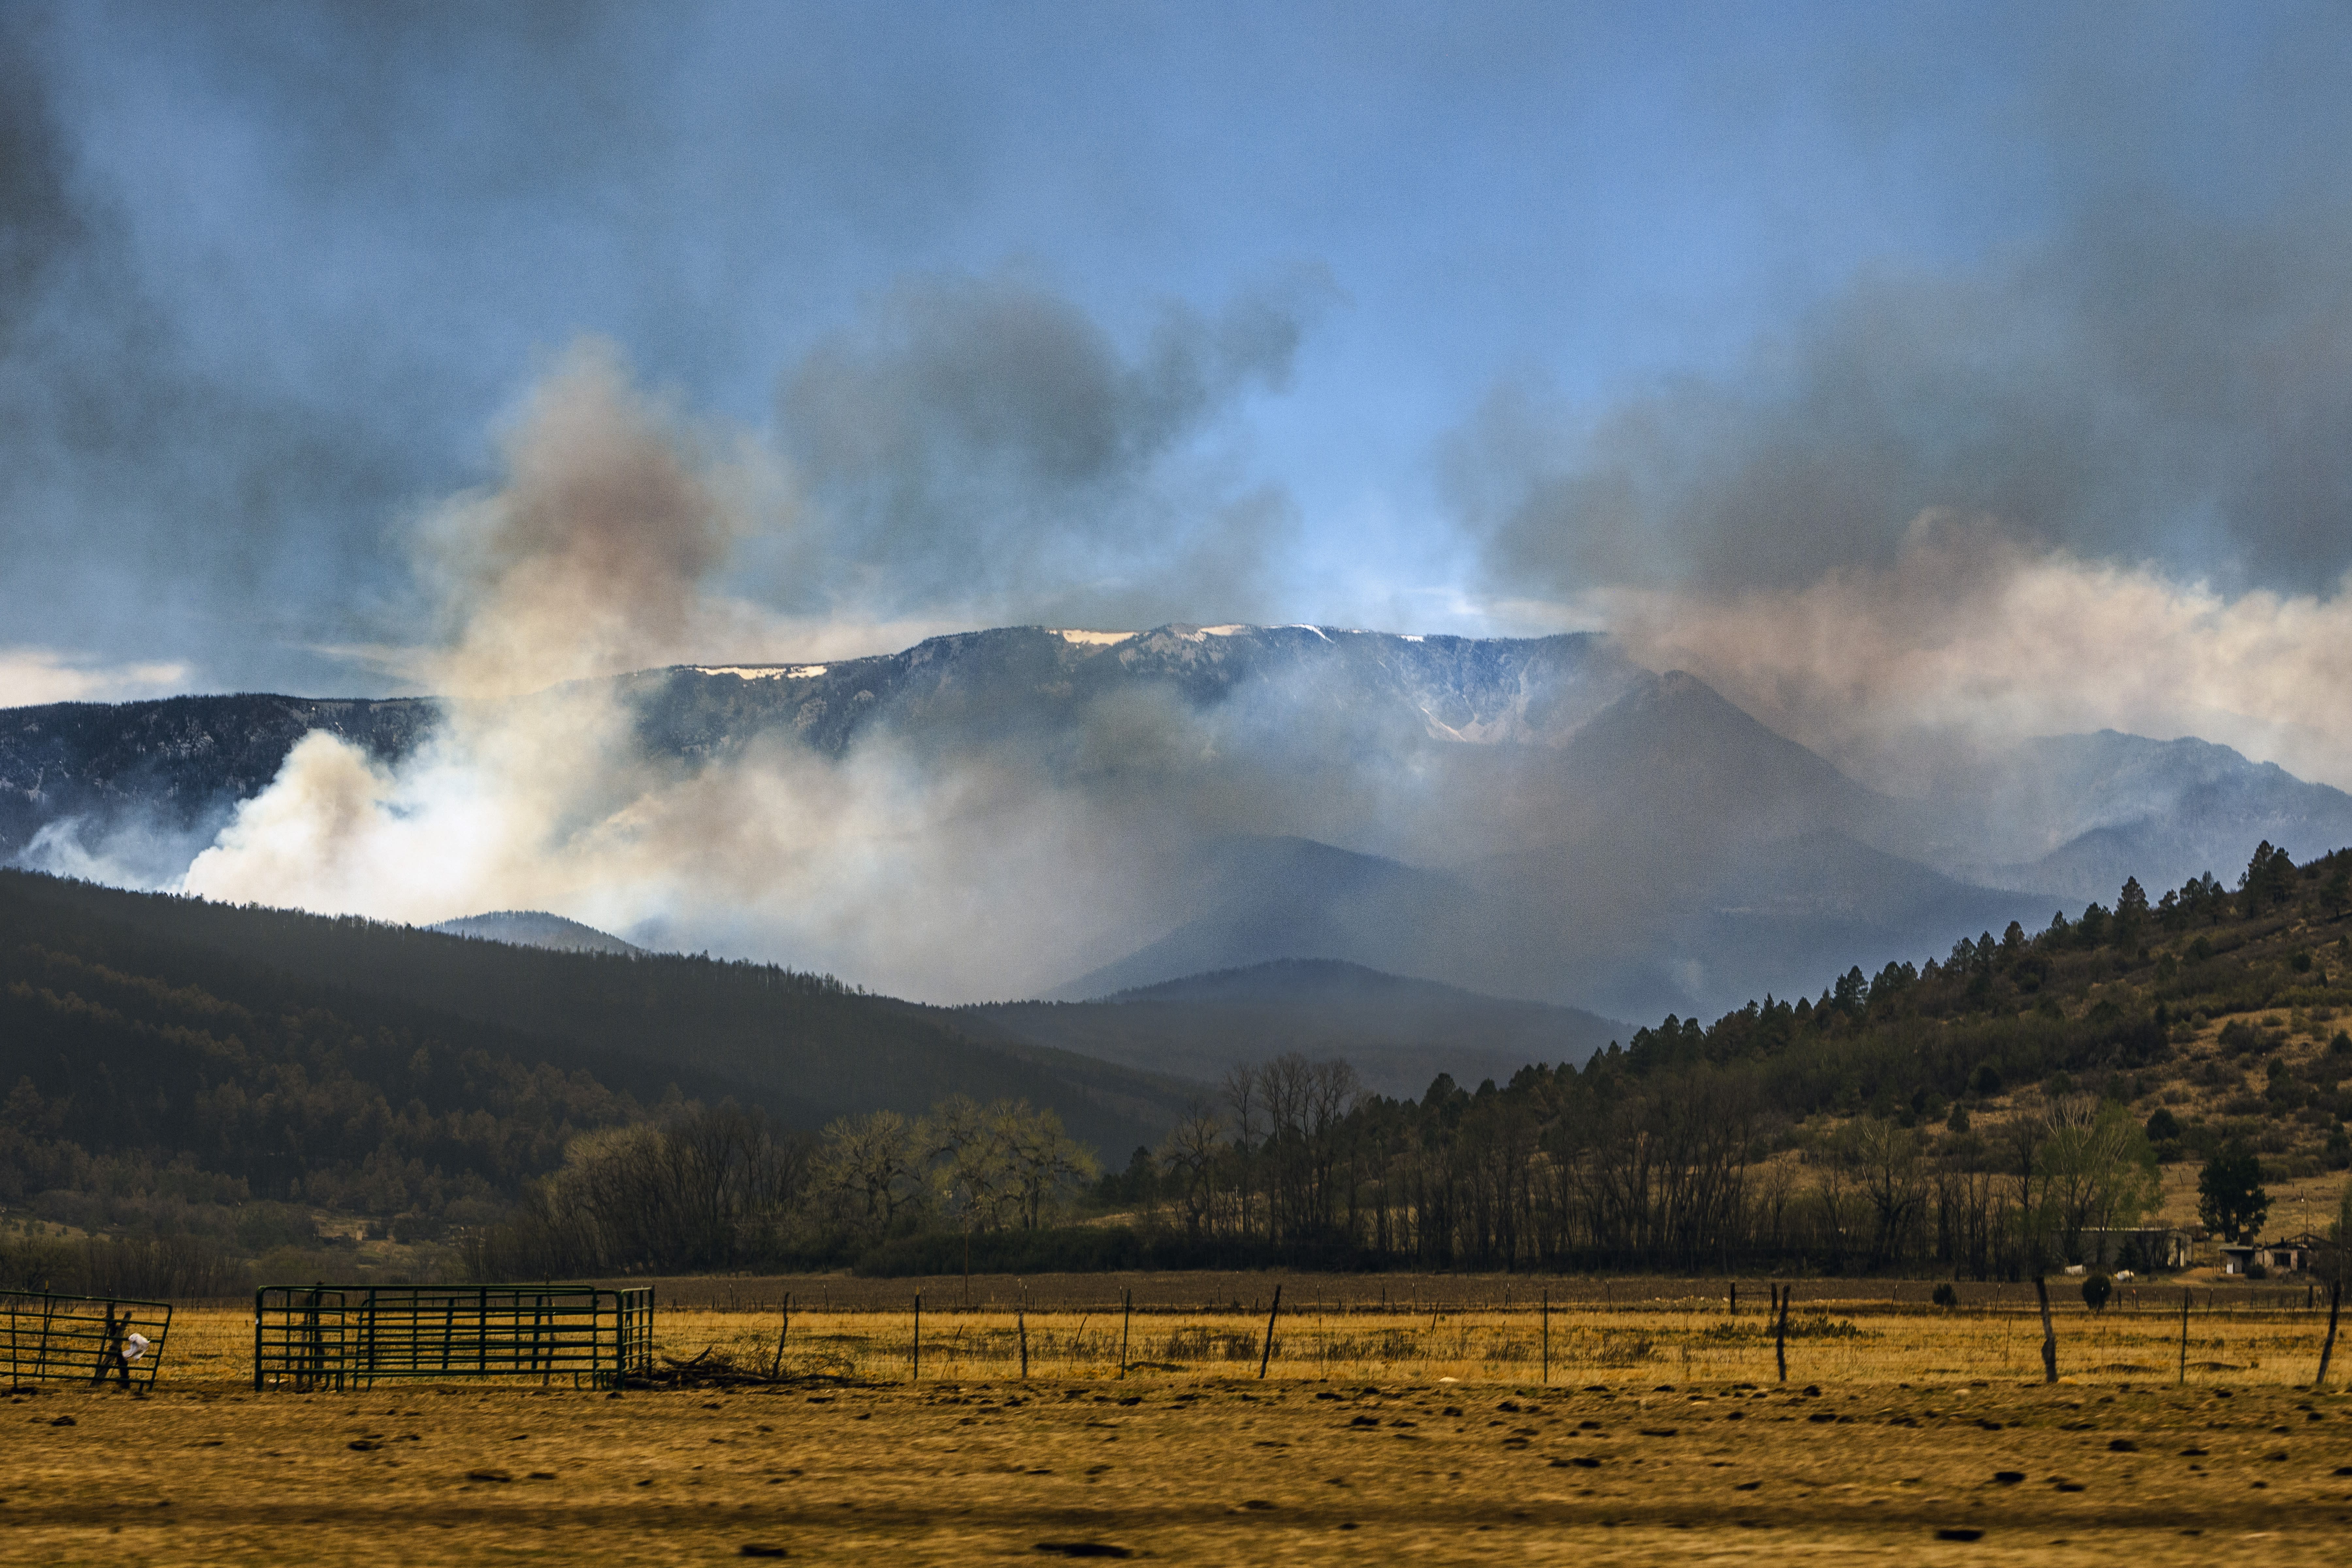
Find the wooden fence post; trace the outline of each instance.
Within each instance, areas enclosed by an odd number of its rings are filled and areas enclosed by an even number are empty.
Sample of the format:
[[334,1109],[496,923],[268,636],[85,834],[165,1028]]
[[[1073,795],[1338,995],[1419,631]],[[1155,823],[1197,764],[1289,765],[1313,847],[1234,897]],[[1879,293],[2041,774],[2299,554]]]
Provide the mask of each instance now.
[[919,1382],[920,1343],[920,1321],[922,1302],[922,1294],[919,1291],[914,1295],[913,1310],[912,1371],[909,1382]]
[[2342,1284],[2340,1279],[2331,1282],[2329,1318],[2317,1370],[2313,1385],[2315,1393],[2324,1384],[2327,1375],[2336,1336],[2340,1309]]
[[1129,1365],[1129,1331],[1131,1323],[1132,1292],[1129,1289],[1123,1292],[1120,1379],[1126,1379]]
[[787,1291],[784,1297],[782,1312],[782,1321],[776,1350],[772,1367],[771,1381],[778,1381],[781,1376],[781,1366],[788,1336],[792,1298],[791,1292]]
[[1774,1314],[1775,1327],[1775,1350],[1779,1381],[1784,1384],[1788,1378],[1786,1342],[1790,1304],[1794,1289],[1790,1284],[1774,1287],[1777,1309]]
[[2192,1292],[2185,1287],[2182,1293],[2177,1386],[2185,1386],[2186,1358],[2189,1315]]
[[2034,1281],[2043,1331],[2042,1355],[2045,1375],[2045,1384],[2053,1384],[2058,1381],[2056,1340],[2045,1277],[2037,1273]]
[[1265,1378],[1272,1348],[1276,1321],[1281,1297],[1281,1285],[1277,1283],[1270,1308],[1265,1342],[1262,1348],[1261,1367],[1258,1376],[1261,1381]]
[[120,1363],[119,1349],[122,1330],[118,1328],[114,1302],[109,1300],[105,1307],[104,1327],[98,1350],[96,1363],[89,1381],[93,1384],[102,1384],[108,1373],[110,1359],[122,1367],[124,1384],[128,1384],[127,1363]]
[[1029,1363],[1028,1343],[1025,1329],[1025,1287],[1016,1306],[1016,1329],[1019,1347],[1020,1376],[1025,1383],[1029,1374]]
[[1541,1341],[1542,1381],[1548,1384],[1549,1367],[1549,1291],[1547,1288],[1543,1292],[1541,1307]]

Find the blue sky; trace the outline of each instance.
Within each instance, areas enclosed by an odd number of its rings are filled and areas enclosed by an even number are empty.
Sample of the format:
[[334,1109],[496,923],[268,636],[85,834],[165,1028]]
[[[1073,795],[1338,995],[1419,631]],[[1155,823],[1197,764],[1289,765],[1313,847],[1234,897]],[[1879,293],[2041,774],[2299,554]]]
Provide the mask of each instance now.
[[1249,5],[0,5],[0,701],[184,687],[378,692],[404,683],[384,654],[438,635],[418,522],[452,494],[500,482],[500,437],[576,341],[600,339],[712,449],[744,444],[802,499],[752,527],[723,584],[733,598],[848,640],[973,622],[1305,619],[1423,631],[1531,631],[1606,621],[1594,593],[1798,592],[1847,567],[1897,563],[1924,509],[1958,508],[2021,547],[2243,594],[2332,595],[2352,556],[2351,15],[2339,6]]

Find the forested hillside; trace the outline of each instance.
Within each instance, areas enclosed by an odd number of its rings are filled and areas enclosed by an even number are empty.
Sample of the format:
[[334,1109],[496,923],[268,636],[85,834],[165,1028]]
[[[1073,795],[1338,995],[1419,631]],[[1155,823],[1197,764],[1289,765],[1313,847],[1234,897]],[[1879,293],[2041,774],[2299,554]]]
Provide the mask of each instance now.
[[2156,1209],[2160,1161],[2205,1164],[2207,1221],[2221,1232],[2260,1229],[2262,1179],[2352,1165],[2352,1037],[2337,1022],[2352,997],[2352,850],[2303,866],[2264,843],[2232,891],[2206,875],[2151,903],[2137,884],[2032,935],[2018,926],[1958,942],[1946,957],[1849,972],[1815,998],[1764,999],[1707,1023],[1671,1016],[1576,1068],[1531,1069],[1473,1090],[1441,1078],[1419,1101],[1350,1097],[1344,1064],[1279,1059],[1231,1083],[1223,1098],[1103,1184],[1105,1200],[1134,1208],[1144,1229],[1331,1257],[1444,1267],[1911,1268],[2007,1278],[2063,1261],[2118,1262],[2119,1237]]
[[1075,1137],[1119,1148],[1158,1137],[1187,1098],[1183,1086],[1059,1052],[978,1047],[906,1005],[772,966],[541,951],[377,924],[123,892],[26,873],[0,873],[0,1206],[92,1226],[245,1237],[248,1251],[311,1227],[273,1205],[342,1211],[424,1236],[499,1214],[530,1180],[554,1169],[580,1133],[645,1120],[682,1100],[736,1101],[784,1128],[813,1131],[835,1117],[896,1107],[912,1114],[955,1092],[1055,1110]]

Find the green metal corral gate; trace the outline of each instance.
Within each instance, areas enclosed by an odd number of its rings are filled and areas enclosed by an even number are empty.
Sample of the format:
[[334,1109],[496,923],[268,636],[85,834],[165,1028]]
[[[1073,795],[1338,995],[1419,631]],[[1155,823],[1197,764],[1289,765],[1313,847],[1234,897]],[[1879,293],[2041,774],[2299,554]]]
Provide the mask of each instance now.
[[168,1335],[173,1307],[158,1301],[22,1291],[0,1291],[0,1315],[5,1315],[5,1368],[9,1386],[45,1381],[102,1382],[111,1376],[124,1386],[152,1387]]
[[466,1287],[320,1286],[267,1286],[256,1292],[255,1324],[255,1389],[281,1385],[299,1389],[365,1387],[379,1380],[531,1379],[546,1384],[563,1378],[575,1386],[611,1387],[651,1373],[653,1301],[651,1287],[613,1290],[585,1284],[494,1285]]

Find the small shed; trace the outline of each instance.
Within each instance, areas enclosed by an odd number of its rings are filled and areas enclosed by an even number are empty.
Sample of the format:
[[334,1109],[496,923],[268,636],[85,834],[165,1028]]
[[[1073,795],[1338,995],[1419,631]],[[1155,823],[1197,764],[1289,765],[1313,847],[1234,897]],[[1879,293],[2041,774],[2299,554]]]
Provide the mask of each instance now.
[[2274,1273],[2305,1273],[2313,1268],[2316,1252],[2316,1237],[2304,1236],[2271,1242],[2257,1248],[2255,1262],[2269,1271]]
[[2249,1276],[2258,1270],[2264,1274],[2304,1274],[2312,1268],[2316,1250],[2311,1237],[2296,1237],[2259,1244],[2223,1244],[2219,1249],[2224,1276]]

